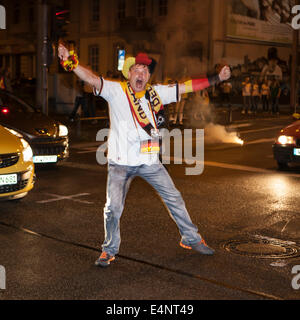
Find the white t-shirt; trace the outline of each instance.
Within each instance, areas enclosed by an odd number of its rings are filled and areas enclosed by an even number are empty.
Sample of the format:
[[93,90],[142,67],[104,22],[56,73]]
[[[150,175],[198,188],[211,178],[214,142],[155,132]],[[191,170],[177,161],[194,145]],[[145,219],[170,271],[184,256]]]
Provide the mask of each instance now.
[[252,96],[259,96],[260,92],[259,94],[259,85],[257,84],[253,84],[252,91]]
[[249,83],[244,82],[242,83],[243,87],[242,94],[244,96],[251,96],[251,91],[252,87],[251,83],[247,82]]
[[[94,91],[94,95],[103,97],[109,103],[110,127],[110,131],[108,139],[108,161],[121,165],[133,166],[137,166],[145,164],[150,165],[158,162],[158,154],[142,154],[140,151],[140,142],[151,138],[139,124],[134,120],[127,97],[121,86],[120,82],[107,80],[103,79],[103,86],[101,92]],[[160,98],[163,105],[175,102],[177,102],[177,92],[176,85],[153,85],[153,86]],[[148,102],[144,96],[140,100],[140,104],[152,125],[154,126],[153,120]]]

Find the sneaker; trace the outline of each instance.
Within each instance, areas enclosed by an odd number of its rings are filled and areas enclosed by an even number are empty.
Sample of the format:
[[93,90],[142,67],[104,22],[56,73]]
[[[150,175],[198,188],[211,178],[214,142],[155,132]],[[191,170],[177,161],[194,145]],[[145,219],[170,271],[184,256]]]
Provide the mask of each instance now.
[[109,254],[104,251],[103,251],[98,259],[95,261],[95,265],[98,266],[103,267],[107,267],[111,264],[109,263],[115,260],[115,256]]
[[215,251],[206,244],[206,243],[203,238],[201,241],[193,245],[189,246],[185,245],[181,242],[180,241],[180,246],[186,249],[190,250],[194,250],[200,253],[200,254],[209,255],[213,255]]

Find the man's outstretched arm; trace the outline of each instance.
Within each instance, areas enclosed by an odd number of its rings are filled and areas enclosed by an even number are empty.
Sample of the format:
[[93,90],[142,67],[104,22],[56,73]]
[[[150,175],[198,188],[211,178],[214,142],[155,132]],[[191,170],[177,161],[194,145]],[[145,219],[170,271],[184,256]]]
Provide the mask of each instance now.
[[[98,91],[100,91],[101,82],[99,77],[95,74],[89,69],[78,64],[78,65],[73,71],[79,78],[88,84],[93,87]],[[60,43],[58,49],[58,57],[63,61],[64,61],[68,60],[69,56],[69,51],[64,45]]]
[[195,92],[202,90],[209,87],[209,86],[213,85],[217,82],[224,81],[230,78],[231,74],[230,69],[228,66],[224,66],[219,74],[208,78],[190,80],[179,84],[179,94],[181,95],[186,93]]

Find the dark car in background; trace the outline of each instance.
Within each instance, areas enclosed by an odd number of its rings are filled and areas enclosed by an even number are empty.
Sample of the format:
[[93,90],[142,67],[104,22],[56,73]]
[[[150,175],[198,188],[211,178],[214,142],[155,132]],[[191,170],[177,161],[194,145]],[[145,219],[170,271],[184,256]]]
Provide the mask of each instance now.
[[55,163],[68,157],[69,153],[68,130],[66,126],[51,118],[43,114],[35,108],[8,91],[0,90],[0,124],[21,134],[30,145],[33,151],[33,162],[36,164],[42,164]]
[[294,122],[286,127],[280,130],[273,145],[273,152],[274,158],[277,162],[279,169],[283,170],[288,168],[289,163],[300,163],[300,120]]

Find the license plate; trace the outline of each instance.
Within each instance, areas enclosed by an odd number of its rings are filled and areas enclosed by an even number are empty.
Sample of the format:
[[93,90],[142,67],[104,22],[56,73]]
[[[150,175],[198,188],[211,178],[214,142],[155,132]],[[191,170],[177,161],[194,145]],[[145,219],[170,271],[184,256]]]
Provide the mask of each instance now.
[[6,175],[0,175],[0,186],[6,185],[10,185],[17,184],[17,174],[8,174]]
[[294,155],[296,156],[300,156],[300,149],[298,148],[294,148]]
[[53,156],[34,156],[33,158],[33,162],[36,163],[56,163],[57,161],[57,156],[55,155]]

